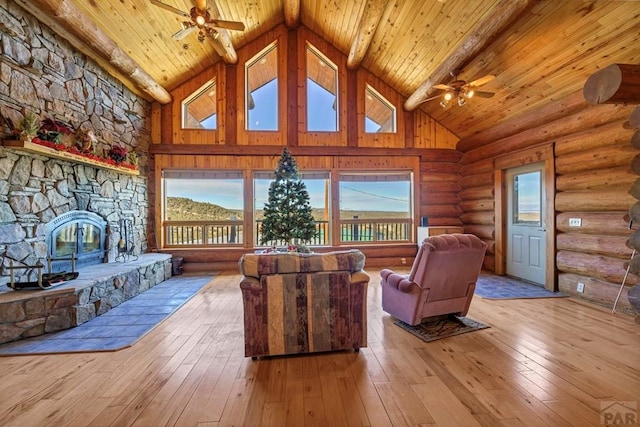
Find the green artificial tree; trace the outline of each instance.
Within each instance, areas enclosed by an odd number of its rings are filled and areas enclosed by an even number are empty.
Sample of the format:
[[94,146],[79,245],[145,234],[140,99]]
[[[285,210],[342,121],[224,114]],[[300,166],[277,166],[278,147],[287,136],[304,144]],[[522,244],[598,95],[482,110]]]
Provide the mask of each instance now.
[[296,161],[285,147],[275,171],[275,180],[269,185],[268,201],[265,205],[262,229],[261,244],[265,244],[271,241],[283,242],[288,245],[294,243],[310,241],[316,234],[316,229],[310,203],[310,198],[304,182],[299,178]]

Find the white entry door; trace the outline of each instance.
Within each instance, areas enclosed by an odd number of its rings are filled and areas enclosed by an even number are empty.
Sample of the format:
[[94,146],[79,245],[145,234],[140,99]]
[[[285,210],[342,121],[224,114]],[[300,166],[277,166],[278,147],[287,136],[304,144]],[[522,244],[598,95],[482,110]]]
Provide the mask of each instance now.
[[544,163],[534,164],[508,170],[506,174],[507,186],[507,252],[506,269],[507,275],[517,277],[544,286],[545,282],[545,256],[546,252],[545,241],[546,228],[545,224],[544,187]]

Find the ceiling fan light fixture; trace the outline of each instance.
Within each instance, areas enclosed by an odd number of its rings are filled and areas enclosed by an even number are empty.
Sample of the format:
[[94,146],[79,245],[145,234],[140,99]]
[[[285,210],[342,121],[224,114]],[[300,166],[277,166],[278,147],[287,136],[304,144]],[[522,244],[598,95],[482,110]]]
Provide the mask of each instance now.
[[206,22],[206,20],[204,16],[200,15],[198,15],[195,19],[196,24],[200,27],[203,26]]
[[453,96],[450,92],[446,92],[448,93],[445,93],[444,98],[447,102],[451,100]]
[[472,98],[474,96],[475,92],[474,90],[467,90],[465,94],[467,98]]
[[465,105],[466,101],[465,101],[464,97],[460,96],[459,98],[458,96],[458,105],[461,106]]
[[446,108],[448,105],[448,100],[444,99],[442,101],[441,99],[440,105],[442,108]]

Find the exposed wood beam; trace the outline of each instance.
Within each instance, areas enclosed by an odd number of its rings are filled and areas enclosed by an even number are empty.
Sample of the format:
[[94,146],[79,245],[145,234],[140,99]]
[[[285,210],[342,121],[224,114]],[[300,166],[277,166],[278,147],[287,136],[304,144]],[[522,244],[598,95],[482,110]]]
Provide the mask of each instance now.
[[583,92],[585,99],[591,104],[640,104],[640,65],[628,64],[612,64],[590,75],[584,85]]
[[443,82],[452,70],[461,69],[467,64],[483,49],[498,37],[526,11],[540,0],[501,0],[495,7],[490,15],[481,21],[473,32],[469,34],[455,51],[444,60],[407,100],[404,105],[405,110],[412,111],[418,107],[424,100],[430,96],[433,86]]
[[39,20],[55,29],[59,29],[62,35],[70,35],[69,42],[102,65],[105,61],[121,75],[115,77],[119,79],[124,77],[134,84],[141,91],[160,103],[165,104],[171,102],[171,95],[147,73],[95,24],[69,0],[16,0],[23,8],[36,16]]
[[287,27],[292,28],[298,27],[300,22],[300,0],[284,0],[284,11],[285,23]]
[[[419,156],[421,161],[448,162],[457,163],[461,158],[462,154],[456,150],[427,148],[423,149],[413,148],[399,150],[392,148],[344,147],[324,147],[302,146],[294,147],[288,146],[293,155],[306,156],[369,156],[373,157],[378,156],[386,157],[393,156]],[[190,155],[194,156],[201,155],[207,156],[220,155],[243,156],[280,156],[283,147],[279,145],[264,145],[258,146],[183,144],[163,143],[150,145],[149,150],[150,154]]]
[[389,2],[388,0],[368,0],[365,5],[363,14],[360,20],[357,32],[351,46],[347,61],[347,68],[353,70],[358,69],[362,61],[368,50],[377,28]]
[[[214,48],[226,64],[233,65],[237,63],[238,59],[237,55],[228,32],[226,29],[216,28],[218,35],[217,37],[213,39],[213,44]],[[213,18],[218,18],[220,14],[215,2],[210,2],[210,12]],[[207,0],[196,0],[196,8],[203,7],[206,11]]]

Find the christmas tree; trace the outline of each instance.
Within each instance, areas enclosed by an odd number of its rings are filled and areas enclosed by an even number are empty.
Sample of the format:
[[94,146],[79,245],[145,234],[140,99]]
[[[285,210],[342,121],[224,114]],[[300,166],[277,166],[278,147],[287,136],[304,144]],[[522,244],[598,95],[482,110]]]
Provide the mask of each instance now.
[[299,178],[296,161],[285,147],[275,171],[275,180],[269,185],[268,201],[265,205],[262,229],[261,244],[265,244],[271,241],[282,242],[288,245],[294,243],[310,241],[316,235],[316,230],[310,202],[310,198],[305,185]]

